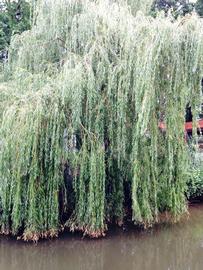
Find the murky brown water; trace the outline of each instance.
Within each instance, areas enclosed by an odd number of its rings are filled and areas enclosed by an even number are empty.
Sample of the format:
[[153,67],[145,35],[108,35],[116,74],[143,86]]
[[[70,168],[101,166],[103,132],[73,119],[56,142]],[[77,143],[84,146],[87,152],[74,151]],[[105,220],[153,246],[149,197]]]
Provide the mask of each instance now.
[[65,235],[56,240],[39,242],[38,245],[29,244],[3,237],[0,238],[0,270],[95,270],[174,270],[203,270],[203,204],[190,209],[191,215],[189,221],[172,226],[163,226],[147,232],[137,232],[134,230],[123,232],[119,230],[108,235],[105,239],[97,240],[83,240],[78,236]]

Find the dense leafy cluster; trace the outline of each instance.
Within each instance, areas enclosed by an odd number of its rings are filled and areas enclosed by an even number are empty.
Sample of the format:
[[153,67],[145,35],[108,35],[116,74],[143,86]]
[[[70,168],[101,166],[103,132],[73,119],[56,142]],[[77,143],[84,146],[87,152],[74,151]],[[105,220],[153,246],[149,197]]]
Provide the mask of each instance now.
[[195,3],[191,3],[190,1],[186,0],[155,0],[152,8],[153,12],[160,11],[164,11],[167,15],[169,11],[177,18],[179,16],[183,16],[187,14],[187,13],[191,13],[194,9],[195,7]]
[[[0,4],[0,52],[1,54],[6,51],[10,43],[11,37],[12,35],[17,33],[21,33],[26,30],[30,29],[30,15],[31,17],[30,10],[30,6],[28,2],[24,0],[20,0],[16,1],[2,1]],[[1,59],[2,55],[0,55]]]
[[190,156],[191,157],[190,162],[188,178],[188,185],[187,192],[187,196],[190,201],[201,201],[203,196],[203,165],[202,152],[197,152],[191,144],[188,149],[189,151],[188,153]]
[[[90,236],[98,237],[104,234],[110,222],[122,224],[126,216],[138,225],[149,226],[159,221],[160,213],[168,212],[175,221],[187,210],[185,195],[188,170],[188,158],[183,129],[186,103],[190,102],[195,114],[196,105],[200,102],[200,83],[203,72],[203,27],[198,17],[194,16],[185,21],[179,20],[173,23],[167,18],[159,17],[155,19],[148,17],[141,12],[136,13],[136,9],[147,11],[152,1],[146,1],[142,7],[141,1],[137,0],[137,5],[123,1],[56,0],[39,2],[36,12],[37,16],[35,25],[28,31],[14,37],[10,46],[8,63],[5,68],[0,87],[0,225],[2,233],[22,234],[25,240],[37,240],[41,237],[53,236],[65,227],[69,227],[72,231],[79,230]],[[167,127],[164,133],[159,130],[159,121],[164,121]]]
[[203,16],[203,0],[197,0],[196,5],[196,9],[197,13],[201,16]]

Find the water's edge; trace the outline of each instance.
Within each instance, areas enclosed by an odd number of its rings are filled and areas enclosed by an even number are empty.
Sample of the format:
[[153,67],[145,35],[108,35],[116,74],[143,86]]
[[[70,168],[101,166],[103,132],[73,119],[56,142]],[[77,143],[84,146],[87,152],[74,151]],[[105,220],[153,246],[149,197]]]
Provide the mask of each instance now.
[[203,204],[190,205],[190,218],[177,224],[157,226],[147,231],[139,231],[129,228],[124,231],[120,229],[111,230],[105,238],[97,240],[82,239],[81,235],[77,234],[63,233],[58,239],[52,240],[40,241],[37,245],[23,242],[9,237],[0,236],[0,270],[20,270],[24,269],[29,270],[34,270],[38,269],[47,270],[66,270],[76,270],[80,269],[89,270],[114,269],[119,270],[124,269],[149,270],[153,269],[160,270],[176,270],[203,269]]

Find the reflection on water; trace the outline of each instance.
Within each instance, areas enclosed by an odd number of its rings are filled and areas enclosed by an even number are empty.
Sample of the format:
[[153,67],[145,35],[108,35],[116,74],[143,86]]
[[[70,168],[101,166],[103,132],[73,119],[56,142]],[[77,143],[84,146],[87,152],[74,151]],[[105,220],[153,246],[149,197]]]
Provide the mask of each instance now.
[[139,232],[133,231],[123,232],[119,231],[112,234],[101,240],[83,240],[78,237],[66,235],[56,240],[39,242],[39,245],[29,244],[3,237],[0,238],[0,270],[81,270],[115,270],[195,270],[203,270],[203,205],[199,206],[191,207],[191,215],[189,221],[172,226],[163,226],[160,228],[155,228],[149,232]]

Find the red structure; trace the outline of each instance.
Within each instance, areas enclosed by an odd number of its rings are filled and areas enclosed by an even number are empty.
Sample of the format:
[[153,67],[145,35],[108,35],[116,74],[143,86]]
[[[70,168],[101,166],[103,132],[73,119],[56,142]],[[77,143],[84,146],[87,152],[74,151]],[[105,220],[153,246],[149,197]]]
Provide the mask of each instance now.
[[[185,132],[188,134],[192,133],[193,126],[193,122],[186,122],[185,125]],[[203,119],[199,119],[198,121],[197,119],[197,131],[203,131]],[[159,122],[159,128],[163,131],[167,130],[166,129],[166,124],[163,122]]]
[[[196,124],[197,128],[197,134],[199,135],[198,142],[199,148],[202,152],[203,150],[203,138],[201,136],[203,133],[203,119],[198,119]],[[184,129],[185,127],[185,140],[187,143],[192,136],[193,128],[193,122],[185,122]],[[166,124],[163,122],[159,122],[159,127],[162,132],[165,132],[166,130]]]

